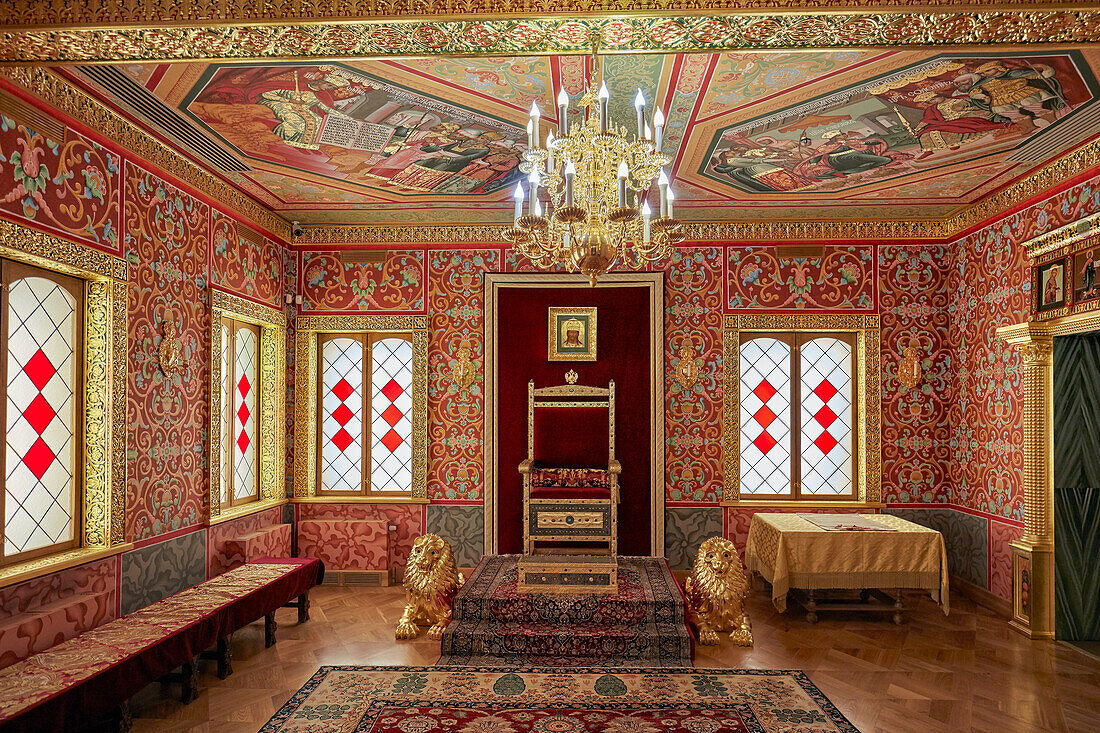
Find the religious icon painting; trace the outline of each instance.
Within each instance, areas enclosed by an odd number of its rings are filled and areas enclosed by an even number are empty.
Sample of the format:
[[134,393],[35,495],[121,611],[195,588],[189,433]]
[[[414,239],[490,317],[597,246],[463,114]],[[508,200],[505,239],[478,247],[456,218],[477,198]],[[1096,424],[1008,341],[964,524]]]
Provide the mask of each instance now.
[[1066,306],[1066,259],[1060,259],[1039,266],[1037,271],[1038,279],[1038,304],[1037,311],[1042,312]]
[[597,361],[597,307],[550,307],[548,311],[548,361]]
[[1100,243],[1076,253],[1072,259],[1073,263],[1071,275],[1074,295],[1073,303],[1079,303],[1100,298],[1100,256]]

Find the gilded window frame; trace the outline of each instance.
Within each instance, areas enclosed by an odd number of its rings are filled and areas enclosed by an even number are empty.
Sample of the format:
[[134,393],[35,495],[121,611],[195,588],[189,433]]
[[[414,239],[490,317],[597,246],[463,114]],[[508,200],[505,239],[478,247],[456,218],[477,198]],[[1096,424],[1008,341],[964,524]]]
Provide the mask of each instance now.
[[129,267],[123,258],[5,220],[0,221],[0,257],[28,264],[81,279],[85,282],[84,315],[84,444],[80,547],[11,565],[0,570],[0,588],[121,552],[133,546],[125,540],[126,516],[126,418],[129,314],[128,309]]
[[[218,290],[212,290],[210,324],[208,464],[209,485],[208,494],[208,524],[213,525],[287,503],[285,484],[285,447],[286,337],[287,317],[282,311]],[[260,329],[259,360],[259,418],[257,422],[259,477],[260,492],[258,500],[235,506],[222,507],[220,497],[221,467],[221,375],[222,317],[253,324]]]
[[[427,315],[308,315],[295,318],[295,336],[294,503],[404,503],[427,504],[427,429],[428,411],[427,396],[429,332]],[[323,334],[398,333],[412,335],[413,358],[412,475],[412,492],[406,496],[389,494],[339,495],[317,493],[318,459],[317,451],[318,377],[318,335]]]
[[[724,485],[722,505],[761,506],[835,507],[848,506],[876,506],[881,504],[881,372],[880,361],[881,325],[879,315],[748,314],[723,316],[723,443]],[[755,332],[847,332],[855,334],[856,438],[854,448],[856,457],[856,501],[775,498],[759,499],[742,499],[740,493],[739,372],[739,354],[740,334],[742,330]]]

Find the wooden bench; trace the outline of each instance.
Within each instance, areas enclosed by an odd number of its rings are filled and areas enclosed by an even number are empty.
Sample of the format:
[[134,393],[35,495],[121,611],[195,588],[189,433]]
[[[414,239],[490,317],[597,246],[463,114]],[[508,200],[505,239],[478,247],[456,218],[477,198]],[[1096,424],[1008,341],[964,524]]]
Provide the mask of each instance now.
[[79,729],[81,725],[116,712],[119,728],[127,729],[125,701],[148,684],[162,678],[174,678],[184,684],[183,699],[188,701],[197,695],[195,660],[203,651],[218,645],[220,674],[230,674],[228,639],[231,633],[264,616],[266,646],[275,643],[275,610],[295,600],[299,623],[308,620],[308,591],[323,580],[324,566],[319,560],[307,558],[262,558],[180,592],[129,615],[89,631],[0,670],[0,728],[4,731],[66,731]]

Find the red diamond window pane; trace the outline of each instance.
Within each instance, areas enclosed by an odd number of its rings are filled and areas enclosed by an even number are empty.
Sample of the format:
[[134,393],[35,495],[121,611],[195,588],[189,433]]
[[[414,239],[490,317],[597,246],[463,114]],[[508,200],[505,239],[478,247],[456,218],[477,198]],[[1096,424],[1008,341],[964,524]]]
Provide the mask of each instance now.
[[23,413],[23,416],[40,436],[56,416],[56,412],[40,392]]
[[395,430],[391,429],[383,437],[380,442],[384,444],[388,450],[392,453],[401,445],[402,441],[401,437]]
[[753,392],[762,402],[767,402],[775,395],[777,391],[766,378],[761,383],[757,385]]
[[403,413],[396,406],[391,404],[382,414],[381,416],[391,427],[396,426],[403,416]]
[[340,379],[340,381],[333,387],[332,392],[339,400],[344,401],[352,394],[354,390],[352,386],[348,383],[346,379]]
[[824,402],[828,402],[837,393],[837,389],[827,380],[822,380],[814,390],[814,393]]
[[392,402],[396,400],[404,390],[393,378],[382,388],[381,393],[385,396]]
[[39,391],[43,390],[46,385],[56,372],[55,367],[40,347],[24,367],[24,371]]
[[771,410],[765,405],[760,408],[753,416],[754,418],[762,427],[767,428],[777,417],[772,410]]
[[341,426],[346,426],[349,420],[350,420],[355,416],[346,404],[341,404],[332,414],[332,418],[336,420]]
[[823,431],[821,435],[813,442],[821,452],[826,455],[837,445],[837,441],[830,435],[828,431]]
[[243,374],[238,384],[238,389],[240,393],[242,398],[246,397],[249,391],[251,386],[247,376]]
[[244,453],[250,443],[250,441],[246,431],[242,430],[239,435],[237,440],[237,444],[241,453]]
[[753,443],[761,453],[766,455],[777,443],[767,431],[763,431],[753,442]]
[[815,419],[823,428],[829,428],[832,423],[836,421],[838,417],[832,409],[825,405],[813,415]]
[[331,442],[342,452],[345,451],[354,439],[343,427],[332,436]]
[[32,473],[40,480],[52,464],[56,458],[54,453],[42,438],[38,438],[28,451],[23,458],[23,462]]
[[250,413],[247,403],[242,402],[237,412],[237,416],[239,420],[242,425],[247,423]]

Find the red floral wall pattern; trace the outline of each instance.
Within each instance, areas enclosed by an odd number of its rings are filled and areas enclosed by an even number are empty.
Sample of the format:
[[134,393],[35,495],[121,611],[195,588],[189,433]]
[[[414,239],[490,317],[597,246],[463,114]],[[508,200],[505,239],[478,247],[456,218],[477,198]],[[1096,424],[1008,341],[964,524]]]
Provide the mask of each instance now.
[[[882,356],[882,451],[883,469],[882,488],[884,500],[903,503],[918,502],[944,502],[949,499],[948,472],[950,430],[948,425],[949,407],[953,395],[948,305],[949,250],[943,246],[906,246],[886,245],[878,250]],[[900,381],[898,372],[903,353],[909,346],[916,349],[922,374],[919,384],[911,390]]]
[[[130,265],[130,345],[128,396],[128,537],[134,541],[203,522],[208,480],[203,456],[208,409],[207,396],[209,338],[206,279],[209,236],[209,207],[127,161],[125,169],[125,252]],[[156,354],[166,319],[176,324],[188,368],[167,380],[160,369]]]
[[[666,469],[667,473],[666,500],[671,501],[716,502],[721,500],[723,483],[722,456],[723,369],[721,288],[723,249],[719,246],[678,248],[672,258],[666,279],[665,312]],[[675,377],[680,367],[681,350],[686,347],[693,349],[699,378],[693,386],[684,388]]]
[[870,311],[874,309],[874,249],[873,245],[845,246],[826,245],[819,257],[779,257],[774,247],[728,247],[727,294],[726,306],[730,309],[817,309]]
[[214,210],[211,216],[211,283],[238,294],[254,298],[275,307],[281,307],[283,288],[283,250],[275,242],[265,239],[259,244],[238,235],[234,220]]
[[[483,440],[484,368],[483,273],[499,269],[500,253],[496,250],[476,250],[456,251],[443,250],[429,252],[429,311],[431,315],[431,337],[429,349],[429,414],[428,497],[434,500],[481,500],[484,494]],[[461,388],[452,377],[459,355],[459,349],[469,347],[474,380],[468,388]]]
[[120,157],[68,128],[64,128],[63,139],[54,140],[45,132],[35,130],[19,121],[0,114],[0,210],[16,219],[28,221],[103,249],[118,252],[119,223]]
[[338,252],[306,251],[302,257],[303,284],[303,311],[422,311],[424,307],[424,251],[390,251],[383,262],[343,262]]

